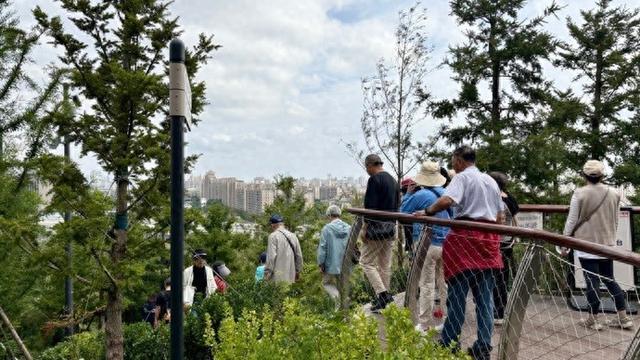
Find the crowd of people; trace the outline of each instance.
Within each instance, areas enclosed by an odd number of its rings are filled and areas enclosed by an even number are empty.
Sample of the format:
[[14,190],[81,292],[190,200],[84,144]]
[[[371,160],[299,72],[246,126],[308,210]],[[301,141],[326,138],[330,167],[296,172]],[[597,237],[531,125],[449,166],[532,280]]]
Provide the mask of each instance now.
[[[430,241],[420,278],[419,314],[416,329],[424,333],[436,320],[435,330],[441,333],[441,345],[458,347],[466,313],[467,296],[471,290],[477,321],[477,339],[467,351],[473,359],[489,359],[493,348],[491,342],[494,326],[503,326],[509,288],[514,271],[513,251],[514,237],[497,235],[491,232],[432,225],[425,229],[421,222],[404,227],[405,249],[412,255],[426,230]],[[519,208],[517,201],[508,191],[508,176],[499,172],[483,173],[476,166],[476,153],[470,146],[461,146],[453,152],[451,160],[453,170],[449,171],[430,161],[423,162],[415,177],[403,179],[399,185],[384,169],[382,159],[373,153],[365,158],[365,168],[370,177],[365,196],[365,209],[395,211],[422,216],[433,216],[437,218],[512,225]],[[564,234],[607,246],[615,246],[617,217],[621,196],[604,184],[605,170],[603,163],[596,160],[588,160],[581,171],[587,185],[577,189],[572,198]],[[389,291],[389,277],[391,270],[391,243],[396,238],[393,223],[366,218],[360,236],[363,248],[361,264],[366,276],[377,295],[372,311],[380,311],[394,300]],[[626,296],[613,277],[613,261],[596,255],[578,251],[577,256],[582,266],[586,281],[589,317],[580,320],[580,324],[592,330],[600,330],[604,327],[597,317],[601,313],[599,289],[602,280],[615,301],[617,318],[604,321],[606,325],[626,329],[633,328],[633,323],[627,312]],[[564,255],[568,254],[568,249],[563,249]]]
[[[430,242],[419,280],[419,312],[416,330],[425,333],[433,327],[441,336],[441,345],[459,347],[460,336],[465,320],[468,292],[472,294],[477,322],[477,339],[467,351],[473,359],[488,359],[493,348],[491,340],[494,327],[503,325],[509,289],[515,269],[513,254],[514,237],[500,236],[492,232],[435,225],[428,226],[418,222],[402,227],[404,236],[399,236],[395,222],[365,218],[358,237],[360,253],[354,261],[359,263],[368,282],[376,294],[370,310],[377,313],[395,301],[390,287],[393,246],[394,240],[404,238],[404,249],[412,258],[421,239],[428,238]],[[515,225],[515,217],[519,210],[518,202],[508,191],[508,176],[499,172],[484,173],[476,167],[476,153],[470,146],[461,146],[453,152],[451,159],[452,170],[447,170],[434,161],[424,161],[414,176],[403,179],[399,185],[394,177],[384,170],[382,158],[372,153],[363,160],[369,178],[364,199],[366,209],[435,217],[441,219]],[[582,172],[587,184],[577,189],[572,197],[564,234],[607,246],[614,246],[620,196],[603,183],[605,168],[601,161],[588,160]],[[293,283],[299,280],[304,263],[299,238],[285,227],[283,216],[274,213],[269,220],[271,230],[266,251],[260,255],[254,280]],[[589,316],[581,321],[582,325],[593,330],[602,330],[599,289],[601,279],[614,298],[618,317],[603,323],[629,330],[633,324],[626,311],[625,294],[614,280],[612,260],[584,252],[577,252],[586,279]],[[340,303],[340,275],[352,227],[341,219],[341,208],[331,204],[326,211],[327,222],[321,230],[317,253],[317,266],[322,275],[322,286],[338,308]],[[206,253],[199,249],[193,252],[193,265],[184,270],[184,302],[188,308],[196,301],[216,293],[224,293],[228,286],[225,281],[231,271],[219,260],[208,266]],[[144,308],[145,319],[154,325],[170,319],[170,301],[171,283],[167,278],[160,293],[149,299]],[[564,255],[569,249],[562,249]]]

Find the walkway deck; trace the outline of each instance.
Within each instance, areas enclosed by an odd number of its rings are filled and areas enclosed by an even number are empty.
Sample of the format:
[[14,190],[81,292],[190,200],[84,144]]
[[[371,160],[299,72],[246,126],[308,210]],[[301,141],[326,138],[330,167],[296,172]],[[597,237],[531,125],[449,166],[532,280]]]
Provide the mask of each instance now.
[[[564,299],[558,297],[533,295],[529,305],[520,343],[519,359],[534,359],[547,360],[568,359],[601,360],[618,359],[623,356],[635,333],[636,329],[626,330],[605,327],[602,331],[592,331],[580,326],[577,321],[584,315],[567,307]],[[475,339],[476,323],[475,308],[470,296],[467,301],[467,316],[462,335],[462,343],[463,349],[469,347]],[[492,356],[497,358],[497,349],[502,328],[496,326],[493,336],[494,351]],[[396,296],[396,304],[401,305],[403,301],[404,293]],[[632,316],[635,324],[640,325],[640,316]],[[607,314],[605,317],[613,319],[614,315]],[[384,335],[381,331],[381,338],[384,343]]]

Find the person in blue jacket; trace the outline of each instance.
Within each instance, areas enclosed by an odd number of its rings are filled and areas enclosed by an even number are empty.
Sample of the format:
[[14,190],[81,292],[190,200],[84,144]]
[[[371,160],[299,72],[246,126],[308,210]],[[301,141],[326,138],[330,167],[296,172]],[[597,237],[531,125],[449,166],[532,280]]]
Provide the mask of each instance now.
[[348,224],[341,220],[341,210],[337,205],[332,205],[327,208],[326,214],[330,221],[323,228],[321,232],[320,241],[317,251],[317,262],[322,274],[322,283],[325,290],[336,304],[336,308],[338,308],[340,295],[337,285],[339,276],[341,272],[341,267],[351,228]]
[[[428,323],[434,316],[438,322],[444,317],[446,304],[447,290],[444,278],[442,258],[442,246],[448,232],[449,228],[443,226],[429,225],[427,230],[431,232],[431,241],[420,277],[419,322],[416,327],[417,331],[425,332],[429,328]],[[444,192],[443,186],[448,180],[441,174],[439,165],[431,161],[425,161],[414,179],[420,190],[414,193],[410,199],[399,210],[404,213],[412,214],[416,211],[424,209],[432,205]],[[413,223],[413,242],[418,243],[424,225],[420,223]],[[453,217],[445,210],[444,210],[434,215],[439,218],[448,219]],[[439,308],[435,308],[434,299],[435,288],[436,284],[438,289]],[[439,330],[442,328],[442,324],[438,324],[435,329]]]

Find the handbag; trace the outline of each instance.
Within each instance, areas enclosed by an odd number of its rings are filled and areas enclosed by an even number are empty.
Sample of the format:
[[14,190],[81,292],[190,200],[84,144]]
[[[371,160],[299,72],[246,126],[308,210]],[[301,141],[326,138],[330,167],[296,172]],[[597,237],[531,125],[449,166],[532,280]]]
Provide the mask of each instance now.
[[570,235],[572,237],[573,237],[579,228],[583,225],[590,220],[590,219],[597,211],[602,205],[608,196],[610,191],[610,187],[607,187],[606,191],[603,197],[599,203],[588,215],[575,225]]

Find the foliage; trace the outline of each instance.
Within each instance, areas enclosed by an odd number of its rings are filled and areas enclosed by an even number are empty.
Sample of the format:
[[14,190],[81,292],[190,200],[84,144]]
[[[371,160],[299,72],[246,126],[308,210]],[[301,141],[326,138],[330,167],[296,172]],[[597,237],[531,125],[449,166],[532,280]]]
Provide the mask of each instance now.
[[[107,359],[121,359],[123,355],[122,313],[124,300],[123,295],[129,286],[129,279],[141,277],[145,265],[128,259],[136,259],[136,252],[147,244],[141,235],[147,230],[147,224],[168,205],[169,163],[169,123],[166,119],[168,103],[168,88],[166,82],[166,47],[171,39],[180,35],[176,18],[172,18],[168,12],[169,2],[158,0],[135,0],[123,2],[95,1],[60,1],[67,16],[84,38],[66,30],[60,17],[51,18],[39,6],[33,11],[40,29],[50,37],[54,45],[65,50],[60,60],[71,67],[71,85],[80,92],[80,96],[90,105],[90,109],[79,117],[63,124],[70,140],[81,145],[82,155],[93,154],[102,168],[113,176],[116,185],[115,218],[110,227],[102,228],[101,241],[93,241],[88,249],[98,268],[108,280],[100,290],[106,293],[106,325]],[[185,63],[189,77],[193,79],[201,65],[208,60],[212,51],[218,48],[213,42],[212,37],[201,34],[197,45],[188,52]],[[205,84],[193,82],[191,111],[197,115],[206,103],[204,98]],[[195,158],[190,156],[186,162],[187,172]],[[67,181],[83,182],[81,177]]]
[[[223,260],[228,268],[232,270],[233,274],[240,274],[248,277],[255,269],[257,258],[264,248],[261,242],[246,234],[236,233],[231,232],[231,227],[235,219],[229,209],[221,203],[217,202],[207,206],[204,213],[198,211],[193,214],[193,221],[189,228],[186,245],[189,254],[195,249],[202,248],[208,253],[210,261]],[[191,263],[190,255],[186,263]]]
[[284,305],[284,313],[281,315],[270,309],[265,309],[261,315],[249,310],[243,312],[242,317],[238,319],[228,316],[223,320],[219,333],[219,341],[209,344],[214,347],[216,359],[280,359],[284,358],[333,359],[407,359],[438,358],[443,359],[466,358],[465,356],[457,357],[447,350],[436,345],[432,338],[421,337],[415,330],[406,310],[401,310],[393,306],[384,311],[385,323],[385,331],[390,342],[383,350],[378,340],[378,325],[374,319],[365,317],[361,312],[357,313],[347,322],[337,321],[320,316],[308,310],[294,299],[288,299]]
[[[155,330],[150,327],[148,323],[142,322],[124,326],[124,335],[125,339],[124,348],[125,359],[130,360],[165,359],[169,359],[169,326],[162,326]],[[90,359],[94,360],[105,359],[105,352],[104,333],[99,331],[90,331],[81,333],[73,336],[66,341],[45,351],[38,359],[41,360],[73,360]]]
[[[443,124],[437,136],[445,140],[446,144],[456,146],[468,141],[478,148],[478,166],[484,169],[505,172],[526,190],[539,168],[530,166],[525,167],[520,164],[527,164],[534,151],[544,154],[551,152],[539,147],[546,144],[546,139],[529,139],[528,135],[539,133],[540,126],[530,124],[534,115],[545,107],[551,90],[551,83],[545,80],[543,73],[543,61],[552,55],[556,47],[556,41],[550,33],[543,30],[547,18],[556,14],[559,8],[554,2],[540,16],[525,20],[519,18],[527,0],[506,1],[456,0],[451,2],[452,13],[460,26],[466,27],[464,44],[450,47],[449,55],[445,61],[454,74],[453,78],[459,85],[459,93],[455,98],[446,100],[424,99],[429,101],[433,115],[437,118],[448,119]],[[461,114],[465,117],[463,122],[453,121],[456,116]]]
[[571,17],[566,22],[572,42],[562,43],[557,65],[576,74],[573,84],[580,84],[582,92],[586,95],[579,102],[581,111],[577,121],[566,124],[571,131],[572,136],[567,139],[575,162],[580,165],[589,159],[607,160],[614,169],[614,180],[619,183],[628,181],[636,184],[640,178],[638,134],[638,107],[640,99],[640,35],[637,30],[640,25],[640,9],[629,9],[624,6],[611,8],[611,0],[599,0],[595,9],[581,11],[582,24],[578,24]]
[[39,358],[39,360],[60,360],[105,359],[104,338],[103,340],[104,334],[100,332],[84,332],[73,336],[68,340],[60,344],[45,351]]
[[[27,129],[22,138],[27,151],[26,155],[27,159],[31,159],[41,152],[50,138],[49,130],[43,121],[44,115],[51,109],[50,105],[55,98],[63,73],[55,69],[50,69],[50,77],[47,84],[39,84],[24,70],[32,61],[31,57],[42,35],[42,31],[38,29],[26,31],[21,28],[8,0],[0,0],[0,61],[3,65],[0,69],[0,161],[6,151],[4,147],[7,135],[15,133],[21,130]],[[7,164],[2,163],[0,170],[4,171]]]

